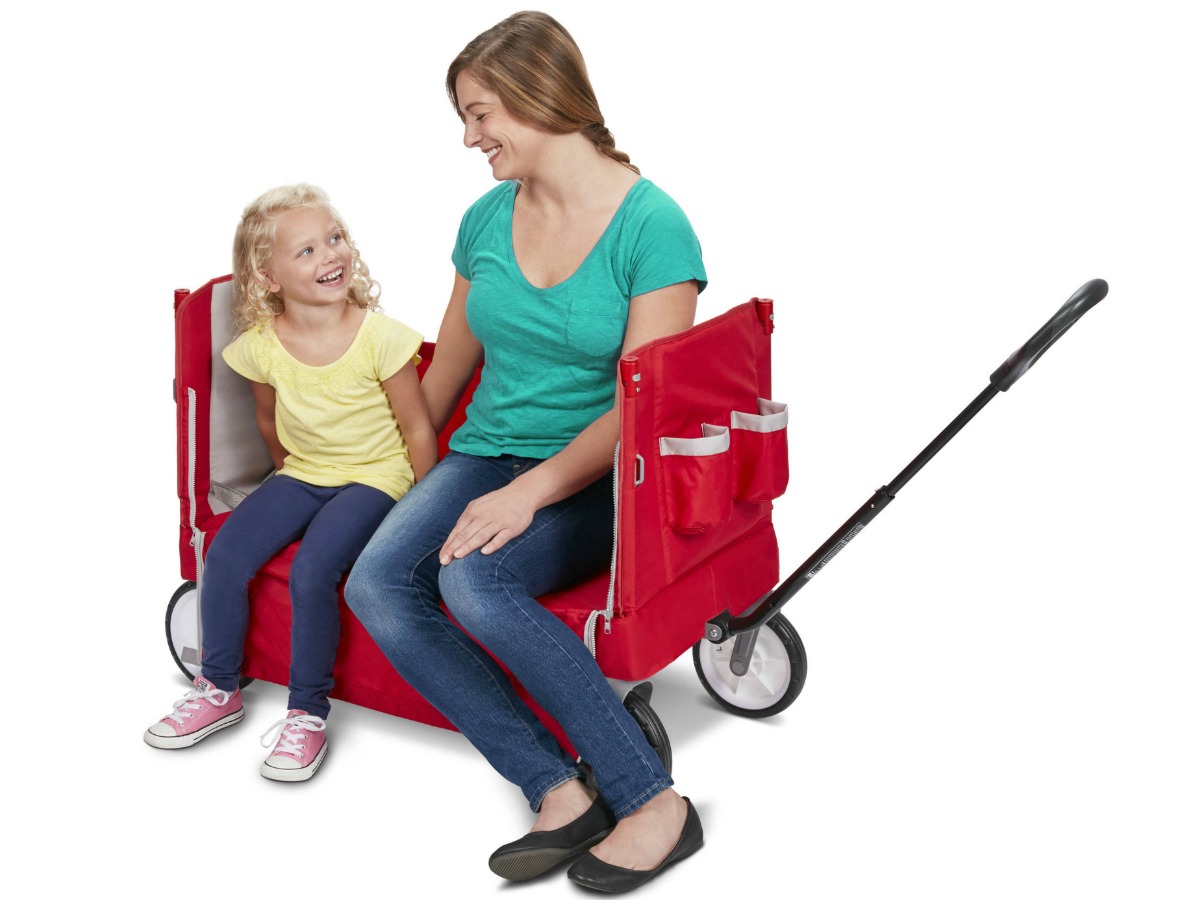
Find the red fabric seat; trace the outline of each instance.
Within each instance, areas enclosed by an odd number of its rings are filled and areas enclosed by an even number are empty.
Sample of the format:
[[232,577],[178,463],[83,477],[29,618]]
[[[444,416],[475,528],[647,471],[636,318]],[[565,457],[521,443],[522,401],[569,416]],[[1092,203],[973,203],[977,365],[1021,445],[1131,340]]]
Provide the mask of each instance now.
[[[728,608],[738,615],[773,588],[778,579],[778,550],[769,501],[747,502],[721,494],[735,489],[729,466],[758,464],[713,454],[676,458],[663,453],[659,438],[679,438],[686,449],[706,424],[716,431],[730,428],[732,412],[756,413],[759,398],[770,399],[771,302],[753,300],[681,334],[650,343],[622,359],[619,369],[621,439],[618,455],[618,542],[612,617],[605,616],[611,573],[603,573],[580,585],[540,599],[582,638],[594,638],[597,660],[607,677],[628,681],[646,680],[702,638],[706,620]],[[245,403],[224,397],[250,387],[214,369],[225,365],[219,354],[228,339],[229,276],[191,292],[176,291],[176,390],[178,422],[181,575],[196,582],[203,552],[227,515],[213,484],[252,480],[253,470],[229,477],[211,470],[217,459],[225,469],[253,468],[258,447],[231,453],[223,443],[231,433],[246,444]],[[343,603],[341,636],[332,697],[441,727],[452,726],[396,674],[376,645]],[[276,556],[252,582],[250,626],[245,647],[244,675],[274,683],[287,684],[291,611],[286,585],[295,544]],[[672,509],[693,501],[707,505],[702,529],[672,527]],[[442,446],[464,417],[468,395],[442,436]],[[677,461],[695,481],[672,486]],[[427,343],[422,351],[422,373],[436,349]]]

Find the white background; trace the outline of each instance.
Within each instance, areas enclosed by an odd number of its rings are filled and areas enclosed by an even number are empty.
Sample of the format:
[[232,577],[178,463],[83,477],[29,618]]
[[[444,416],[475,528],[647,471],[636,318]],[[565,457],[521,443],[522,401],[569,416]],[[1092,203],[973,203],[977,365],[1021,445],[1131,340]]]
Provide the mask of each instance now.
[[[1011,391],[998,397],[786,611],[808,645],[811,675],[799,701],[775,720],[751,721],[717,711],[682,658],[657,678],[655,703],[672,737],[679,788],[694,799],[706,825],[705,850],[643,891],[646,897],[758,895],[769,889],[803,897],[1197,896],[1198,821],[1195,539],[1197,160],[1197,30],[1181,2],[803,3],[676,3],[559,1],[548,7],[579,41],[617,143],[687,211],[702,241],[711,284],[701,299],[704,318],[757,294],[776,299],[776,396],[791,404],[792,485],[776,511],[786,574],[983,388],[991,371],[1088,278],[1107,278],[1112,292]],[[4,168],[6,489],[4,673],[6,880],[40,897],[107,889],[134,898],[197,892],[244,898],[294,888],[398,896],[478,896],[506,889],[486,868],[487,854],[528,827],[523,801],[455,734],[335,703],[330,757],[312,784],[282,787],[260,778],[257,736],[284,711],[284,689],[260,684],[249,691],[247,723],[186,754],[150,750],[140,734],[185,688],[166,651],[161,616],[178,579],[172,399],[172,292],[224,273],[239,210],[266,187],[302,179],[323,185],[346,218],[393,314],[434,336],[453,276],[449,256],[460,213],[493,183],[481,154],[467,152],[441,84],[447,64],[469,39],[517,8],[491,2],[399,5],[347,2],[37,3],[5,12]],[[560,872],[518,890],[522,896],[576,895]]]

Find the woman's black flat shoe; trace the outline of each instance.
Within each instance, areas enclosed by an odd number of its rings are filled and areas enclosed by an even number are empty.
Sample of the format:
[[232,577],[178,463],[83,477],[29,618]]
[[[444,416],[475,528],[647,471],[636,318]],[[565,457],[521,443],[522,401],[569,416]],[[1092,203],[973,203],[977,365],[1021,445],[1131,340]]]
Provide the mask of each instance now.
[[522,881],[534,878],[577,856],[605,838],[616,825],[615,817],[598,796],[589,809],[573,822],[552,831],[532,832],[515,841],[498,848],[489,859],[489,867],[497,876],[514,881]]
[[576,884],[596,890],[608,892],[623,892],[632,890],[644,884],[669,866],[696,852],[703,844],[703,832],[699,817],[689,799],[684,797],[688,809],[686,819],[678,841],[673,849],[655,868],[648,870],[633,870],[611,865],[604,862],[591,853],[586,853],[567,870],[567,877]]

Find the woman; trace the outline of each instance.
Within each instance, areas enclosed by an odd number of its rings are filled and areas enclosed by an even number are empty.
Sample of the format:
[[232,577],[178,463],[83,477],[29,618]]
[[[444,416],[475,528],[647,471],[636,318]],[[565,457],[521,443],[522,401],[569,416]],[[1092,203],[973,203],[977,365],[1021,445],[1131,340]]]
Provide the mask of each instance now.
[[[692,804],[671,789],[671,779],[575,634],[533,599],[607,568],[611,551],[612,493],[609,478],[619,428],[614,404],[616,362],[623,351],[690,326],[706,278],[696,237],[680,208],[633,167],[604,125],[579,49],[563,27],[544,13],[523,12],[503,21],[470,43],[448,69],[447,91],[465,126],[464,144],[482,153],[499,184],[465,214],[452,258],[458,273],[423,388],[435,427],[444,427],[481,359],[487,360],[464,425],[451,437],[451,453],[396,506],[361,556],[346,587],[347,602],[403,677],[444,713],[505,777],[521,787],[537,817],[530,834],[495,851],[488,864],[501,877],[524,881],[578,855],[567,876],[579,884],[607,891],[632,889],[700,847],[703,832]],[[587,788],[575,763],[514,692],[508,678],[480,645],[500,659],[561,726],[593,772],[600,797]],[[441,612],[440,597],[456,621]]]

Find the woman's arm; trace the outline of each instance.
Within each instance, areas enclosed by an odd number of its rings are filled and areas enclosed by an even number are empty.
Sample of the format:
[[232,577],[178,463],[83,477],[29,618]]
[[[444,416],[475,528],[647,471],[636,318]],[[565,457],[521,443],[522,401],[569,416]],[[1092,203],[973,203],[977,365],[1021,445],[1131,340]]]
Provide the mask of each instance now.
[[276,391],[271,385],[259,382],[250,381],[255,403],[256,417],[256,424],[266,444],[274,466],[277,471],[282,469],[287,452],[279,440],[275,419]]
[[410,362],[382,383],[400,431],[407,446],[410,461],[416,481],[420,481],[437,461],[437,439],[417,374],[415,366]]
[[435,434],[441,433],[457,406],[470,380],[483,357],[483,347],[471,332],[466,319],[466,298],[471,284],[456,272],[452,294],[438,334],[435,353],[422,381],[421,386]]
[[[439,553],[443,565],[479,549],[485,554],[491,553],[527,528],[537,510],[554,503],[589,485],[611,468],[619,432],[618,412],[615,406],[585,429],[560,452],[516,479],[508,486],[479,498],[468,505]],[[654,339],[686,330],[694,323],[698,292],[696,281],[687,281],[631,298],[623,353]]]

